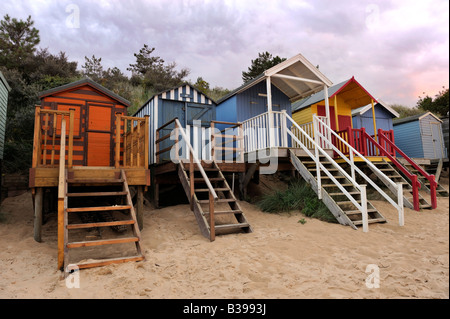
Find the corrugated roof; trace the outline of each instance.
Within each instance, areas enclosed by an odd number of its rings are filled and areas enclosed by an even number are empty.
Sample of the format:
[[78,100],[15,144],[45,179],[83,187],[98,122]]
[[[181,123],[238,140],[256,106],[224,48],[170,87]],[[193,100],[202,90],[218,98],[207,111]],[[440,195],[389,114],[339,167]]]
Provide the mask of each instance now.
[[44,91],[39,94],[40,98],[73,88],[79,87],[85,85],[89,85],[94,88],[98,90],[112,98],[122,103],[128,107],[131,105],[131,102],[118,95],[87,77],[80,80],[64,85],[57,87]]

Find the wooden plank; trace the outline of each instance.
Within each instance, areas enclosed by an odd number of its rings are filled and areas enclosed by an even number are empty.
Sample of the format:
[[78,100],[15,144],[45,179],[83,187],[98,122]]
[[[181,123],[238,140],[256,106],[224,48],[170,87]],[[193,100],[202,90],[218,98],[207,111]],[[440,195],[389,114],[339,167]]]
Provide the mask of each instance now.
[[122,225],[130,225],[134,224],[134,220],[125,220],[123,221],[103,222],[92,223],[76,224],[70,224],[65,227],[69,230],[76,229],[90,228],[101,227],[117,226]]
[[209,194],[209,213],[210,231],[210,240],[211,242],[215,240],[215,225],[214,206],[214,198],[211,192]]
[[103,211],[107,211],[124,210],[131,209],[132,206],[130,205],[119,205],[115,206],[109,206],[89,207],[85,207],[71,208],[67,208],[67,212],[88,212]]
[[67,196],[70,197],[88,197],[107,196],[115,196],[126,195],[126,192],[122,191],[118,192],[93,192],[75,193],[68,193]]
[[111,264],[115,264],[129,262],[135,261],[135,262],[144,260],[145,258],[142,256],[134,256],[132,257],[123,257],[107,259],[90,261],[74,264],[73,266],[69,267],[68,266],[68,271],[79,269],[83,269],[97,267],[106,266]]
[[67,246],[68,248],[72,248],[89,247],[103,245],[118,244],[136,242],[140,239],[136,237],[127,237],[129,238],[125,238],[109,239],[105,240],[85,241],[68,243]]

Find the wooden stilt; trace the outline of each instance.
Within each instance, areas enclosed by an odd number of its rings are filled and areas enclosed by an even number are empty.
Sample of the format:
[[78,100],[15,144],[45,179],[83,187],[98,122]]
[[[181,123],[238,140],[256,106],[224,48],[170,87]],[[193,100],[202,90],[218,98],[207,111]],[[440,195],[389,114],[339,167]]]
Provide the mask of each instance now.
[[43,208],[43,188],[38,188],[36,189],[35,198],[35,203],[34,207],[35,211],[34,222],[34,238],[37,242],[41,242],[42,226],[42,220],[43,214],[42,216]]
[[143,201],[143,186],[137,186],[137,220],[139,227],[140,230],[144,229],[143,228],[143,217],[144,211],[143,213],[144,208]]

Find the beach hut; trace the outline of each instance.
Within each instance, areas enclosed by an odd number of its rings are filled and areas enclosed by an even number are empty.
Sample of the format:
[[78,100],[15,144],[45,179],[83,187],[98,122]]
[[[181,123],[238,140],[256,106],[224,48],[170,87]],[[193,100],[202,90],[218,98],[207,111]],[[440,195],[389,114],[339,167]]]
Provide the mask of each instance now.
[[[2,73],[0,71],[0,185],[2,185],[2,165],[4,153],[5,130],[6,128],[7,109],[8,103],[8,95],[11,89],[8,83]],[[2,192],[0,192],[0,202],[2,198]]]
[[[354,77],[332,86],[328,90],[328,101],[330,109],[330,125],[333,130],[337,131],[352,127],[352,111],[364,107],[368,106],[367,110],[371,110],[373,115],[373,109],[377,101]],[[300,125],[304,125],[312,122],[313,113],[319,116],[326,116],[325,105],[326,100],[324,91],[321,91],[306,98],[299,100],[292,104],[293,119]],[[371,127],[376,126],[374,122]]]
[[[265,71],[265,72],[234,90],[219,100],[216,111],[217,119],[223,121],[233,121],[242,122],[244,131],[253,131],[248,134],[245,141],[245,152],[248,153],[275,148],[287,148],[291,146],[283,113],[290,117],[291,113],[291,103],[321,90],[327,91],[328,87],[332,85],[331,81],[302,55],[298,54]],[[280,153],[280,155],[287,157],[286,149]],[[329,108],[325,107],[324,112],[328,114]]]
[[[189,84],[186,83],[179,86],[159,93],[154,95],[135,112],[134,116],[141,117],[148,115],[151,119],[149,126],[150,147],[149,148],[149,165],[156,164],[158,155],[155,148],[156,134],[163,136],[171,132],[169,128],[164,128],[158,131],[160,127],[177,117],[183,128],[192,127],[195,123],[204,128],[209,126],[211,121],[216,120],[216,104],[212,99]],[[159,144],[160,149],[165,149],[174,143],[167,140]],[[161,153],[160,158],[167,160],[170,158],[168,153]]]
[[398,118],[399,114],[395,110],[388,106],[383,102],[380,101],[374,105],[374,113],[372,112],[372,108],[370,104],[356,109],[352,110],[352,127],[356,129],[360,129],[364,127],[367,133],[371,135],[375,135],[374,123],[373,118],[373,114],[375,114],[375,124],[377,129],[381,129],[384,131],[393,131],[393,119]]
[[424,159],[439,159],[448,157],[444,142],[442,127],[443,121],[431,112],[427,112],[422,114],[421,114],[399,119],[393,121],[395,139],[395,143],[409,158]]
[[[128,101],[88,78],[86,78],[40,93],[41,103],[35,107],[35,118],[32,165],[29,175],[29,185],[32,191],[35,212],[34,237],[36,241],[41,242],[43,210],[45,199],[52,201],[53,196],[44,198],[44,194],[53,194],[57,197],[58,239],[58,269],[69,271],[68,265],[74,265],[79,269],[129,261],[138,261],[144,259],[140,246],[140,230],[143,224],[143,191],[150,183],[150,173],[148,169],[148,117],[139,118],[127,116]],[[107,257],[100,251],[95,251],[101,256],[91,256],[90,261],[82,262],[69,259],[69,250],[97,246],[113,244],[132,245],[137,252],[131,256]],[[94,239],[82,236],[81,230],[112,227],[116,230],[123,229],[133,235],[104,239]],[[130,188],[136,189],[137,217],[133,205]],[[116,212],[125,214],[119,217]]]

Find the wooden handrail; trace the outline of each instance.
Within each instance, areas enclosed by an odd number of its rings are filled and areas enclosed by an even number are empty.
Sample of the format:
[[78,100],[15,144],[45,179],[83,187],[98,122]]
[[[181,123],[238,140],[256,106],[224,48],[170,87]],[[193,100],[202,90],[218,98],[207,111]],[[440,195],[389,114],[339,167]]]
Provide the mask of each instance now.
[[402,165],[388,152],[377,142],[368,134],[364,130],[364,138],[377,148],[380,152],[380,155],[388,157],[391,162],[406,176],[410,179],[413,189],[413,204],[416,211],[420,210],[419,198],[419,194],[420,184],[417,175],[411,173]]
[[58,269],[61,269],[64,265],[64,222],[64,208],[66,180],[65,168],[66,134],[66,121],[63,116],[61,124],[61,134],[60,153],[59,168],[58,191],[58,254]]
[[[149,116],[139,117],[126,116],[117,111],[116,116],[115,151],[115,168],[124,167],[140,167],[147,168],[148,164],[149,148]],[[143,151],[144,157],[143,162],[140,158]],[[123,140],[123,151],[121,151],[121,143]],[[128,129],[128,123],[131,123],[130,131]],[[141,129],[142,125],[144,131],[143,133]],[[122,155],[122,164],[120,159]],[[140,142],[143,138],[143,143]],[[121,131],[123,127],[123,134]],[[128,155],[129,157],[129,163],[128,160]],[[134,156],[136,152],[136,157]],[[123,120],[123,126],[122,125]]]
[[178,117],[175,117],[175,118],[169,121],[161,126],[157,129],[155,130],[158,132],[169,125],[173,123],[177,120],[178,120]]
[[[423,176],[430,182],[431,205],[434,210],[437,206],[436,192],[437,184],[434,175],[429,174],[425,171],[410,158],[399,148],[391,141],[379,130],[378,137],[380,141],[383,141],[389,145],[393,149],[398,153],[413,167]],[[390,154],[384,148],[382,152],[389,156]],[[416,182],[418,183],[420,189],[420,182]],[[399,164],[400,165],[403,167],[403,165]]]
[[[49,137],[48,133],[50,122],[50,116],[53,116],[53,130],[51,139],[50,162],[51,167],[55,165],[56,155],[56,132],[58,115],[61,115],[61,122],[66,116],[69,118],[68,133],[68,158],[67,165],[70,169],[73,165],[73,146],[74,124],[75,109],[69,109],[69,111],[59,110],[42,109],[40,105],[35,105],[35,124],[34,131],[33,152],[32,167],[47,166],[47,152]],[[45,115],[44,124],[45,129],[44,140],[44,144],[42,144],[42,128],[41,115]],[[67,137],[67,121],[65,124],[66,134]],[[60,161],[61,159],[61,148],[60,150]],[[62,135],[60,138],[62,145]],[[63,162],[65,162],[64,158]]]

